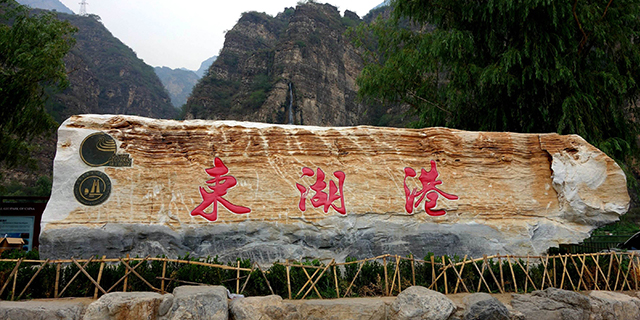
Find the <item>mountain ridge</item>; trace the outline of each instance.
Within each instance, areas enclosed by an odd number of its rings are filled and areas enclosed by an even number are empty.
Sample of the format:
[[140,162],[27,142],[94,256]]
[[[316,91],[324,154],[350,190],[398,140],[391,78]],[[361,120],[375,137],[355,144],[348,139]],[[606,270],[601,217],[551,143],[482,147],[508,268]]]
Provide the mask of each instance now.
[[[344,34],[347,29],[364,21],[356,14],[346,9],[342,17],[337,8],[331,5],[308,2],[285,10],[274,17],[258,12],[245,12],[236,25],[226,33],[224,46],[218,58],[211,66],[207,74],[196,85],[183,110],[185,118],[223,119],[324,126],[379,125],[401,125],[405,123],[401,110],[377,105],[366,105],[358,100],[356,79],[363,68],[363,62],[355,48]],[[384,123],[379,120],[390,113]]]

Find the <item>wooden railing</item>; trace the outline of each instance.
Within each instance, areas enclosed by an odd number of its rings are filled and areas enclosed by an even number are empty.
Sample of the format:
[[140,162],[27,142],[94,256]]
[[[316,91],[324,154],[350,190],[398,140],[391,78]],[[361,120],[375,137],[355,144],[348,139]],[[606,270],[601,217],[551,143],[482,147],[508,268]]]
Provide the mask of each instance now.
[[[152,257],[103,258],[50,260],[0,259],[0,263],[15,263],[13,267],[1,284],[0,296],[10,287],[10,294],[7,299],[20,300],[46,265],[56,266],[53,298],[63,297],[65,292],[78,277],[86,277],[93,286],[93,297],[116,291],[127,291],[127,283],[131,276],[139,279],[152,291],[164,293],[170,283],[203,284],[199,282],[181,280],[167,273],[167,264],[192,265],[231,271],[236,277],[225,280],[227,287],[238,293],[243,293],[253,274],[264,279],[271,294],[280,294],[291,299],[304,299],[314,294],[316,298],[323,299],[323,293],[318,287],[319,280],[334,282],[335,288],[331,297],[346,297],[354,295],[353,288],[365,265],[376,266],[380,272],[379,295],[392,296],[409,286],[418,284],[449,294],[464,292],[526,292],[553,287],[576,291],[585,290],[638,290],[640,258],[635,252],[611,252],[602,253],[532,256],[495,255],[472,259],[466,256],[462,259],[430,256],[425,260],[388,254],[354,261],[340,262],[333,260],[325,264],[315,265],[305,264],[297,261],[275,262],[286,269],[286,292],[275,292],[268,278],[269,273],[256,263],[252,263],[250,267],[242,267],[239,260],[235,266],[199,261]],[[106,264],[119,264],[125,267],[124,275],[111,284],[109,288],[103,287],[103,271]],[[143,263],[162,263],[162,270],[152,279],[143,277],[137,270]],[[23,288],[17,288],[18,271],[28,263],[30,272],[36,270]],[[60,288],[61,271],[64,265],[78,267],[77,271],[64,287]],[[304,285],[292,292],[292,268],[301,268],[303,275]],[[91,275],[86,268],[91,263],[99,263],[99,271]],[[339,270],[358,270],[352,276],[338,276]],[[154,286],[151,282],[160,283],[160,288]],[[416,274],[423,280],[416,281]],[[235,281],[235,286],[228,284]]]

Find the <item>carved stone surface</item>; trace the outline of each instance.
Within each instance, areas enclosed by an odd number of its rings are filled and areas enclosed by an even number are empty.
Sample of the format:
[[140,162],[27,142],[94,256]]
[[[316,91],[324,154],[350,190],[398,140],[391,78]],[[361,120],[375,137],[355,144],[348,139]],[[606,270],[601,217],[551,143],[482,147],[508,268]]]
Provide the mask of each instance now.
[[[629,200],[624,173],[610,158],[575,135],[469,132],[443,128],[409,129],[365,127],[306,127],[227,121],[169,121],[130,116],[85,115],[71,117],[59,128],[52,197],[42,218],[41,253],[46,257],[138,254],[195,255],[219,255],[222,259],[249,258],[260,261],[331,257],[341,261],[348,256],[365,257],[386,253],[424,257],[428,252],[476,256],[495,253],[536,254],[560,243],[574,243],[586,238],[595,227],[615,221],[628,210]],[[90,166],[81,160],[80,145],[86,137],[98,131],[114,138],[117,144],[116,155],[131,160],[131,166]],[[82,205],[74,196],[74,186],[81,175],[93,169],[105,173],[112,183],[107,201],[93,206]],[[79,192],[98,193],[103,191],[86,184]],[[323,172],[327,176],[321,181],[317,179]]]

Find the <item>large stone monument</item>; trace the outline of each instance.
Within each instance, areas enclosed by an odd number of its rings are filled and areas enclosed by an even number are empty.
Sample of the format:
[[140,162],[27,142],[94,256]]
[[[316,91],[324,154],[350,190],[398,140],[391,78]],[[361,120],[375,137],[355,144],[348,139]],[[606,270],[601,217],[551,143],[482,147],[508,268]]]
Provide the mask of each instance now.
[[614,161],[576,135],[469,132],[442,128],[408,129],[367,127],[314,127],[227,121],[170,121],[118,115],[83,115],[70,117],[59,129],[52,196],[42,219],[41,252],[44,257],[148,255],[179,255],[216,256],[226,259],[242,257],[264,262],[279,259],[369,257],[384,253],[424,257],[428,252],[477,256],[484,254],[537,254],[561,243],[577,243],[588,236],[594,228],[615,221],[628,210],[629,200],[624,173]]

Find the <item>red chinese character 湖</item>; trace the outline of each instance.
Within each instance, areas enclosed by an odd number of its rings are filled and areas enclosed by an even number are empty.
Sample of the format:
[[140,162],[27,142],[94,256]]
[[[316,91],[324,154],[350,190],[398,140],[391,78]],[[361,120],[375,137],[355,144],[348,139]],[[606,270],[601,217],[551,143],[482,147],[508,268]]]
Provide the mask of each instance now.
[[[316,182],[312,185],[308,189],[297,182],[296,185],[301,194],[299,205],[299,209],[304,212],[306,209],[306,201],[309,191],[312,190],[316,192],[310,200],[314,208],[323,207],[323,211],[327,214],[329,207],[331,207],[342,215],[346,215],[346,210],[343,191],[344,182],[346,176],[344,172],[340,171],[334,172],[334,176],[338,179],[338,187],[334,182],[330,180],[329,185],[329,194],[323,191],[327,185],[324,181],[325,177],[325,173],[318,167]],[[306,167],[302,169],[303,173],[301,177],[307,176],[311,177],[315,174],[312,169]],[[332,203],[339,199],[340,201],[340,208]]]
[[[232,188],[237,184],[237,180],[232,176],[225,176],[229,171],[222,161],[217,156],[214,161],[214,168],[204,169],[213,179],[207,181],[207,188],[213,192],[208,192],[205,188],[199,187],[200,193],[203,199],[202,203],[191,212],[191,216],[200,215],[210,221],[217,221],[217,204],[219,202],[230,211],[236,214],[245,214],[251,212],[249,208],[235,205],[223,198],[227,193],[228,189]],[[213,204],[213,209],[211,213],[206,213],[204,210]]]
[[[426,171],[425,169],[421,169],[421,173],[419,179],[422,184],[422,189],[418,191],[417,188],[410,190],[406,183],[407,177],[415,177],[416,173],[414,169],[408,167],[403,170],[405,171],[404,186],[406,201],[405,208],[408,214],[412,214],[414,207],[417,208],[426,197],[425,206],[425,212],[431,216],[441,216],[447,213],[445,210],[433,210],[436,206],[439,195],[441,195],[447,199],[452,200],[457,200],[459,196],[448,194],[436,188],[437,185],[442,184],[442,181],[437,180],[439,174],[437,170],[435,161],[431,160],[431,171]],[[414,203],[416,197],[420,196],[417,202]]]

